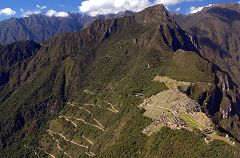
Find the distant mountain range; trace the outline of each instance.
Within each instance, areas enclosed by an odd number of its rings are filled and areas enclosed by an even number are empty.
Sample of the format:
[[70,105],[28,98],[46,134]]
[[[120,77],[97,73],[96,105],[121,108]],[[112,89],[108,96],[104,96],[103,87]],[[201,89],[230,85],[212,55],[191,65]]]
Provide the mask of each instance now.
[[60,17],[49,17],[45,15],[41,14],[36,14],[38,15],[32,15],[28,17],[24,18],[16,19],[18,18],[12,18],[8,20],[1,21],[0,24],[0,43],[3,44],[9,44],[17,41],[24,40],[32,40],[36,42],[42,42],[59,33],[68,32],[72,32],[79,31],[86,23],[90,21],[90,17],[88,16],[77,14],[69,14],[69,16],[64,18]]
[[[115,15],[99,16],[94,19],[90,17],[77,14],[72,14],[66,18],[47,17],[40,14],[21,19],[11,19],[0,22],[1,38],[4,45],[0,46],[0,157],[6,158],[29,157],[95,157],[99,158],[114,157],[134,157],[138,158],[149,157],[194,157],[239,158],[240,124],[239,57],[239,35],[240,9],[239,5],[227,4],[213,6],[193,15],[170,14],[163,5],[158,5],[147,8],[140,12],[134,13],[129,11]],[[157,75],[173,79],[167,85],[153,80]],[[149,104],[150,114],[158,118],[153,123],[153,118],[146,116],[146,109],[139,108],[141,104]],[[203,127],[207,118],[213,123],[210,130]],[[146,135],[143,131],[148,127],[155,129],[152,135]],[[148,98],[160,95],[163,99],[152,101]],[[191,102],[184,100],[179,100],[180,93]],[[194,103],[199,106],[198,111],[192,111]],[[164,101],[175,105],[163,105]],[[189,111],[183,108],[188,106]],[[165,93],[171,93],[170,97]],[[167,121],[166,125],[161,123]],[[186,127],[180,129],[182,125]]]
[[85,15],[84,15],[77,13],[70,13],[68,17],[49,17],[44,14],[40,14],[30,15],[29,17],[21,18],[12,18],[7,20],[1,21],[0,22],[0,44],[8,44],[19,41],[24,40],[32,40],[36,42],[42,43],[44,41],[57,34],[61,33],[72,32],[76,32],[80,31],[83,27],[88,25],[93,21],[99,19],[106,19],[116,17],[120,17],[124,16],[131,15],[134,13],[130,11],[125,11],[127,12],[119,12],[118,14],[100,15],[96,17],[92,17]]

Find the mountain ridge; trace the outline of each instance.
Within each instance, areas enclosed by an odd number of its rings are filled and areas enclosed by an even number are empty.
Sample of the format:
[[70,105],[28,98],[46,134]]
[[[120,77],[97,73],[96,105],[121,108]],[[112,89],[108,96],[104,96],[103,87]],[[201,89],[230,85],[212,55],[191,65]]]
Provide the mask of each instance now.
[[6,20],[0,21],[0,44],[8,44],[23,40],[32,40],[36,42],[41,43],[58,34],[69,32],[76,32],[80,31],[84,27],[85,27],[94,21],[98,19],[103,19],[116,18],[124,16],[129,16],[134,13],[130,11],[126,11],[124,12],[120,12],[116,14],[103,15],[99,15],[95,17],[92,17],[78,13],[71,13],[66,17],[54,17],[56,16],[49,17],[43,13],[39,14],[34,14],[27,17],[19,18],[11,18]]

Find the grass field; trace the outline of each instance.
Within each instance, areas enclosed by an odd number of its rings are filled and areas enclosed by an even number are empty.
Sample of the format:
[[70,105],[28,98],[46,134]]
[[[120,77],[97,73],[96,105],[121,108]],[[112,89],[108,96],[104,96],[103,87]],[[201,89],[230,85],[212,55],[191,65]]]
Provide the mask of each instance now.
[[198,129],[202,129],[200,130],[204,129],[204,126],[197,122],[192,116],[185,112],[180,114],[180,118],[184,120],[186,124],[188,124],[190,127]]
[[[196,121],[192,116],[185,112],[186,113],[181,113],[180,116],[190,127],[203,130],[204,128],[208,128],[206,127],[205,127],[201,124]],[[227,143],[228,144],[232,146],[234,145],[234,142],[227,138],[222,136],[217,135],[213,133],[211,134],[207,134],[207,137],[208,135],[211,139],[216,140],[222,141]]]
[[144,133],[148,136],[150,136],[154,133],[156,133],[160,131],[160,129],[164,127],[166,125],[162,124],[155,125],[154,121],[153,123],[152,123],[143,130],[143,134]]
[[153,119],[157,119],[159,116],[160,115],[164,112],[164,113],[169,115],[169,116],[173,114],[167,109],[162,108],[155,106],[148,106],[152,108],[150,110],[150,108],[144,112],[146,113],[142,114],[146,117]]
[[156,76],[154,79],[154,81],[158,81],[164,83],[165,83],[166,86],[171,90],[179,89],[178,88],[178,86],[190,86],[191,84],[190,82],[178,81],[170,78],[166,76]]

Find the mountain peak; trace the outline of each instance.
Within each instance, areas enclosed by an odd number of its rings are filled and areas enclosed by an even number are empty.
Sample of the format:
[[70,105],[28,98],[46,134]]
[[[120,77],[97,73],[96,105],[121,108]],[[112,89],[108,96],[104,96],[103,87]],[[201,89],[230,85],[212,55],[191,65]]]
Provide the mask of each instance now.
[[141,23],[156,23],[156,22],[169,20],[169,14],[167,10],[162,4],[157,4],[159,5],[151,6],[145,9],[137,14],[138,21]]
[[167,11],[165,7],[163,6],[165,5],[160,4],[156,4],[158,5],[155,5],[148,7],[141,12],[143,12],[147,11],[148,12],[160,12],[158,11],[163,12]]

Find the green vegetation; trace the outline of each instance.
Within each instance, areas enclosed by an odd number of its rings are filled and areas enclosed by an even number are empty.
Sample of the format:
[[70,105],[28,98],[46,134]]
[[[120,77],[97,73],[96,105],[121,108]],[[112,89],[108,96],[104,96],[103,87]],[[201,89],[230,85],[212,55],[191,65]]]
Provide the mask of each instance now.
[[203,129],[204,129],[203,125],[199,124],[201,123],[196,122],[196,121],[192,116],[185,112],[184,113],[180,113],[180,116],[185,122],[186,123],[191,127],[196,129],[200,129],[198,128]]
[[209,134],[208,136],[212,139],[222,141],[232,146],[236,144],[234,143],[232,143],[234,142],[229,139],[231,138],[227,138],[223,136],[220,136],[216,134]]
[[149,143],[151,147],[149,151],[146,151],[147,153],[145,157],[155,157],[155,155],[165,158],[169,157],[170,154],[172,158],[184,157],[189,158],[199,158],[197,157],[206,158],[215,158],[226,157],[228,158],[233,157],[237,157],[237,153],[235,152],[229,152],[232,150],[230,146],[226,146],[224,143],[217,141],[212,142],[209,146],[203,140],[203,135],[197,132],[198,131],[192,132],[190,132],[184,129],[179,130],[177,131],[173,131],[167,128],[162,128],[160,132],[155,135]]
[[206,61],[201,59],[197,54],[186,52],[180,50],[176,52],[172,59],[172,64],[168,67],[167,74],[168,77],[175,79],[179,81],[189,81],[194,83],[197,82],[207,82],[212,83],[213,81],[213,75],[211,71],[211,69],[212,65]]
[[[49,152],[63,158],[64,152],[58,148],[57,143],[61,146],[63,150],[75,157],[88,157],[85,152],[95,152],[97,157],[179,157],[236,157],[237,150],[223,143],[215,142],[209,145],[205,144],[202,134],[189,132],[185,130],[175,131],[165,128],[161,129],[159,133],[149,137],[143,134],[142,130],[151,123],[150,119],[143,117],[144,110],[140,110],[137,106],[144,100],[134,95],[141,92],[146,98],[167,89],[166,85],[156,82],[151,82],[156,75],[166,75],[174,79],[196,82],[212,82],[212,73],[210,64],[192,52],[171,52],[175,46],[169,46],[170,40],[181,41],[178,46],[184,45],[183,38],[188,38],[184,34],[180,34],[177,27],[166,17],[162,18],[161,24],[162,32],[159,32],[159,22],[154,21],[146,24],[139,23],[134,17],[125,17],[117,20],[107,20],[103,22],[98,21],[79,33],[72,33],[60,35],[48,41],[26,65],[24,71],[18,76],[10,76],[14,78],[21,78],[21,82],[12,89],[8,87],[11,83],[6,83],[2,88],[4,93],[0,98],[0,129],[1,134],[0,157],[34,157],[33,149],[45,158]],[[89,146],[89,151],[84,150],[70,141],[80,141],[84,136],[93,141],[95,145]],[[86,109],[81,109],[67,105],[68,101]],[[175,37],[169,36],[169,29],[176,32]],[[84,90],[91,90],[95,94],[86,94]],[[48,128],[54,132],[53,137],[47,132]],[[162,36],[168,35],[169,44]],[[24,145],[28,146],[31,150],[27,150]],[[43,147],[46,151],[38,149]],[[115,112],[110,105],[114,106]],[[18,68],[14,66],[13,71]],[[66,140],[60,134],[64,135]],[[77,143],[86,143],[86,141]]]

